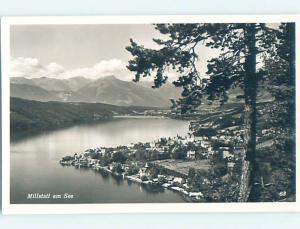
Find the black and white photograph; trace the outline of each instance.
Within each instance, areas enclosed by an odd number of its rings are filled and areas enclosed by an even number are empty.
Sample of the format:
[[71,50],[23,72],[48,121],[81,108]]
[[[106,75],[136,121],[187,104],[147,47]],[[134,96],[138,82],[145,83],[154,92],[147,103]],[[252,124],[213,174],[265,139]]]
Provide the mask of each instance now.
[[202,17],[184,20],[176,17],[146,20],[138,17],[110,18],[88,22],[80,18],[56,18],[56,24],[44,18],[5,19],[2,25],[2,70],[8,87],[2,91],[2,117],[7,118],[3,122],[3,180],[4,206],[70,206],[82,204],[93,204],[112,207],[119,204],[153,204],[157,206],[179,206],[200,207],[208,204],[247,203],[283,204],[289,211],[288,204],[296,204],[296,55],[296,31],[297,23],[295,17],[258,18],[220,17],[210,21]]

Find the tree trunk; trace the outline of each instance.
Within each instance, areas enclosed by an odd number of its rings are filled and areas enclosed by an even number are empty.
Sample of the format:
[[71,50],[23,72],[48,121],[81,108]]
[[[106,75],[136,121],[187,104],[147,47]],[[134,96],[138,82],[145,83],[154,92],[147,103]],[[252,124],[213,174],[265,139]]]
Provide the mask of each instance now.
[[[288,82],[290,87],[293,88],[295,87],[295,50],[295,23],[287,23],[287,34],[289,54],[288,59],[288,65],[289,63],[288,72],[289,82]],[[293,93],[291,97],[291,101],[289,101],[291,105],[290,106],[290,114],[294,114],[290,116],[290,124],[291,126],[295,126],[295,113],[296,109],[295,104],[295,99],[296,97],[295,90],[293,90]]]
[[287,32],[288,40],[289,54],[290,54],[288,58],[289,68],[289,77],[290,81],[289,82],[290,86],[294,86],[295,84],[295,23],[287,23]]
[[244,117],[244,123],[245,127],[244,132],[244,136],[245,152],[244,156],[242,172],[240,188],[239,197],[238,201],[241,202],[247,202],[245,201],[256,202],[259,198],[259,187],[255,184],[258,179],[258,167],[256,159],[256,124],[257,120],[256,115],[257,110],[256,109],[257,84],[256,65],[256,57],[257,53],[256,46],[256,24],[246,24],[244,29],[245,35],[246,58],[244,65],[245,70],[244,85],[245,102]]

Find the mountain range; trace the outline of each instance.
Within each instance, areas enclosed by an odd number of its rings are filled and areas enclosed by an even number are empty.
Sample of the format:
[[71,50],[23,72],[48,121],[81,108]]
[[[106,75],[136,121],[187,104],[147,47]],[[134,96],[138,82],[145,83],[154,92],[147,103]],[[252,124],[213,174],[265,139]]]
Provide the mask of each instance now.
[[11,97],[15,97],[25,99],[45,102],[50,101],[73,102],[103,103],[121,106],[136,106],[159,107],[169,107],[171,104],[170,99],[176,99],[180,97],[180,89],[175,87],[172,83],[168,83],[157,89],[151,88],[152,84],[149,82],[141,82],[137,83],[130,81],[123,81],[113,76],[107,76],[95,80],[82,77],[76,77],[68,79],[60,79],[43,77],[37,78],[15,77],[11,78]]
[[[172,83],[167,83],[158,89],[154,89],[151,87],[154,82],[146,81],[142,81],[137,83],[130,81],[123,81],[113,76],[107,76],[92,80],[84,77],[76,77],[68,79],[60,79],[43,77],[39,78],[35,78],[15,77],[11,78],[11,96],[24,99],[45,102],[49,101],[70,102],[101,103],[110,104],[120,106],[136,106],[157,107],[161,107],[165,108],[171,105],[170,99],[178,99],[181,93],[181,89],[175,87]],[[243,99],[239,98],[243,93],[242,89],[238,88],[230,90],[228,102],[242,102]],[[261,102],[272,100],[272,96],[267,90],[260,86],[259,87],[257,100]]]

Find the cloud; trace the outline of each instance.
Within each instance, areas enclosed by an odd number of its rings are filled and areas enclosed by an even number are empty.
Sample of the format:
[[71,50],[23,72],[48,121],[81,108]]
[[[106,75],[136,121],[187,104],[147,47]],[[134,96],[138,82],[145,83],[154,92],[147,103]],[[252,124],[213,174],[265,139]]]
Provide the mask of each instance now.
[[[103,60],[90,67],[80,68],[73,69],[69,70],[64,69],[61,65],[53,62],[46,65],[41,64],[38,59],[29,57],[19,57],[15,58],[12,58],[10,64],[10,77],[16,77],[37,78],[44,77],[66,79],[74,77],[84,77],[92,79],[96,79],[110,75],[113,75],[122,80],[131,81],[134,77],[134,73],[129,71],[126,67],[127,63],[125,61],[118,59]],[[167,74],[170,82],[176,79],[179,74],[171,70]],[[153,81],[154,73],[153,76],[140,79],[143,81]]]
[[70,70],[66,70],[60,65],[56,63],[50,63],[44,66],[36,58],[24,57],[11,58],[10,69],[10,73],[11,77],[16,77],[37,78],[41,77],[60,78],[70,78],[74,77],[81,76],[88,78],[96,79],[110,75],[113,75],[123,80],[131,80],[133,74],[126,69],[126,62],[119,59],[102,60],[93,66],[92,67],[80,68]]
[[126,63],[118,59],[112,59],[110,60],[104,60],[95,65],[94,67],[96,71],[105,74],[110,74],[117,71],[121,72],[125,70],[126,70]]
[[129,80],[131,74],[126,68],[126,62],[123,61],[119,59],[112,59],[108,60],[103,60],[91,67],[87,68],[80,68],[67,71],[63,72],[61,75],[62,78],[69,78],[79,76],[83,76],[87,78],[98,79],[96,78],[104,77],[109,75],[113,75],[121,79],[125,80]]
[[64,68],[60,65],[52,62],[53,63],[48,64],[45,68],[45,69],[47,72],[55,74],[64,72]]
[[38,60],[34,58],[30,58],[18,57],[19,58],[11,59],[10,66],[10,72],[11,76],[21,77],[22,76],[27,76],[28,74],[33,75],[41,70],[42,66],[40,65]]
[[10,64],[10,75],[13,77],[25,77],[29,78],[48,77],[55,77],[62,73],[64,71],[62,66],[59,65],[55,63],[49,63],[48,65],[44,66],[35,58],[25,57],[19,57],[17,58],[12,58]]

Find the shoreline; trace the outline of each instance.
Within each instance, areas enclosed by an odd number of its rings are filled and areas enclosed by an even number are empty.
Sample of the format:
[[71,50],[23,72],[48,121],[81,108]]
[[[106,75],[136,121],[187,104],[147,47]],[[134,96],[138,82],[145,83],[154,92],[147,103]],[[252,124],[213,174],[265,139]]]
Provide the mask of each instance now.
[[73,166],[77,168],[83,167],[84,168],[92,169],[101,172],[105,172],[123,179],[124,180],[128,180],[135,183],[139,184],[152,185],[150,186],[157,185],[158,185],[163,188],[179,194],[183,199],[186,202],[200,202],[201,199],[196,199],[198,198],[191,196],[196,194],[194,193],[196,192],[189,192],[182,188],[176,186],[170,185],[172,184],[166,183],[160,184],[159,182],[151,180],[144,181],[140,179],[137,175],[127,175],[124,173],[118,173],[114,172],[105,166],[100,166],[99,164],[95,165],[85,165],[75,164],[68,162],[59,161],[59,163],[63,166]]

